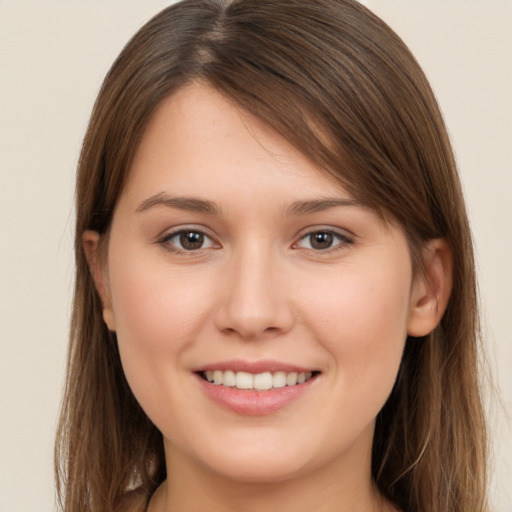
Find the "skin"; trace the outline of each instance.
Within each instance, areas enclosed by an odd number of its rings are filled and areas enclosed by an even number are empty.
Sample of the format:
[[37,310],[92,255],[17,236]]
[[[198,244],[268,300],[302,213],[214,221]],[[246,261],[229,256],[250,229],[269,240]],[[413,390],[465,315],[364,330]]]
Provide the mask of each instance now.
[[[370,475],[371,449],[375,418],[392,389],[408,333],[418,337],[431,331],[440,319],[449,295],[449,254],[443,241],[434,239],[425,248],[427,272],[424,277],[414,277],[406,237],[399,226],[382,220],[372,211],[363,207],[273,131],[204,84],[192,84],[162,102],[148,124],[114,214],[104,259],[100,255],[98,234],[90,231],[84,233],[84,245],[104,307],[104,319],[117,334],[123,367],[135,397],[164,436],[168,479],[151,500],[149,512],[210,510],[215,511],[306,510],[347,512],[393,510],[374,489]],[[271,360],[314,369],[320,373],[297,399],[270,414],[251,416],[236,413],[219,405],[206,394],[195,370],[203,365],[234,359],[248,361]],[[214,203],[218,212],[196,211],[176,201],[160,202],[164,198],[188,197]],[[180,246],[179,229],[206,234],[201,248],[188,251]],[[344,203],[317,206],[316,211],[300,211],[292,205],[327,199]],[[332,244],[325,248],[313,244],[312,232],[321,237],[332,232]]]

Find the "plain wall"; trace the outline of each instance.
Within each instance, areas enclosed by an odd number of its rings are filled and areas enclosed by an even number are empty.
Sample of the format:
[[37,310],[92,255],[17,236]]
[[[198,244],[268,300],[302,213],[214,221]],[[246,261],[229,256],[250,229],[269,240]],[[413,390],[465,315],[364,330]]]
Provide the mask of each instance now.
[[[161,0],[0,0],[0,512],[48,512],[54,510],[52,459],[54,433],[63,380],[73,275],[72,237],[74,173],[81,142],[96,93],[109,66],[129,37],[152,15],[169,3]],[[495,406],[491,415],[496,450],[494,479],[491,486],[497,512],[512,512],[511,482],[512,438],[509,416],[512,412],[512,271],[512,202],[509,198],[512,184],[512,0],[366,0],[366,4],[389,23],[410,46],[429,77],[439,99],[455,147],[475,236],[487,330],[486,341],[502,395],[502,406]]]

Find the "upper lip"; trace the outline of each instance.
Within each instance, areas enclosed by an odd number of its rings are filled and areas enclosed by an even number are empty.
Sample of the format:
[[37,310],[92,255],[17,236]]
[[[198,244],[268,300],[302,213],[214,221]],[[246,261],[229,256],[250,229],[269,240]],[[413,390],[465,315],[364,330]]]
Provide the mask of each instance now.
[[221,361],[207,364],[192,370],[195,372],[203,372],[211,370],[217,370],[224,371],[231,370],[235,372],[245,372],[254,374],[258,374],[267,372],[274,373],[279,371],[283,371],[288,373],[295,372],[299,373],[304,372],[312,372],[317,370],[314,368],[271,360],[248,361],[244,360],[230,360],[228,361]]

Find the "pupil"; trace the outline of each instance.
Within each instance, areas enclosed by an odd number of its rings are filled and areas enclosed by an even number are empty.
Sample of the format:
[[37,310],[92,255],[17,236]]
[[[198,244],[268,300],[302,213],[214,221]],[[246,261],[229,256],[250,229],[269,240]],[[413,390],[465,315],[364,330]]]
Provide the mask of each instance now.
[[331,247],[333,240],[333,234],[325,232],[327,233],[316,233],[311,236],[311,246],[316,249],[325,249]]
[[204,235],[200,233],[191,232],[181,233],[180,242],[183,248],[189,250],[200,249],[204,242]]

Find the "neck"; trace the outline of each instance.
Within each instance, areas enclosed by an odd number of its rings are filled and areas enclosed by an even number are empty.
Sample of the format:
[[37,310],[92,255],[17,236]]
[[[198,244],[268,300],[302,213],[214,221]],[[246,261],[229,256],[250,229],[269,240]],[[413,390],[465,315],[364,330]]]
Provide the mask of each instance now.
[[394,509],[381,497],[372,483],[370,470],[371,454],[367,452],[364,465],[360,459],[356,461],[346,460],[333,462],[302,475],[292,476],[279,481],[265,482],[254,482],[240,481],[225,477],[194,461],[175,448],[167,458],[168,479],[159,489],[151,501],[148,512],[194,512],[198,510],[210,510],[216,512],[260,512],[264,510],[278,510],[282,512],[314,511],[319,512],[390,512]]

